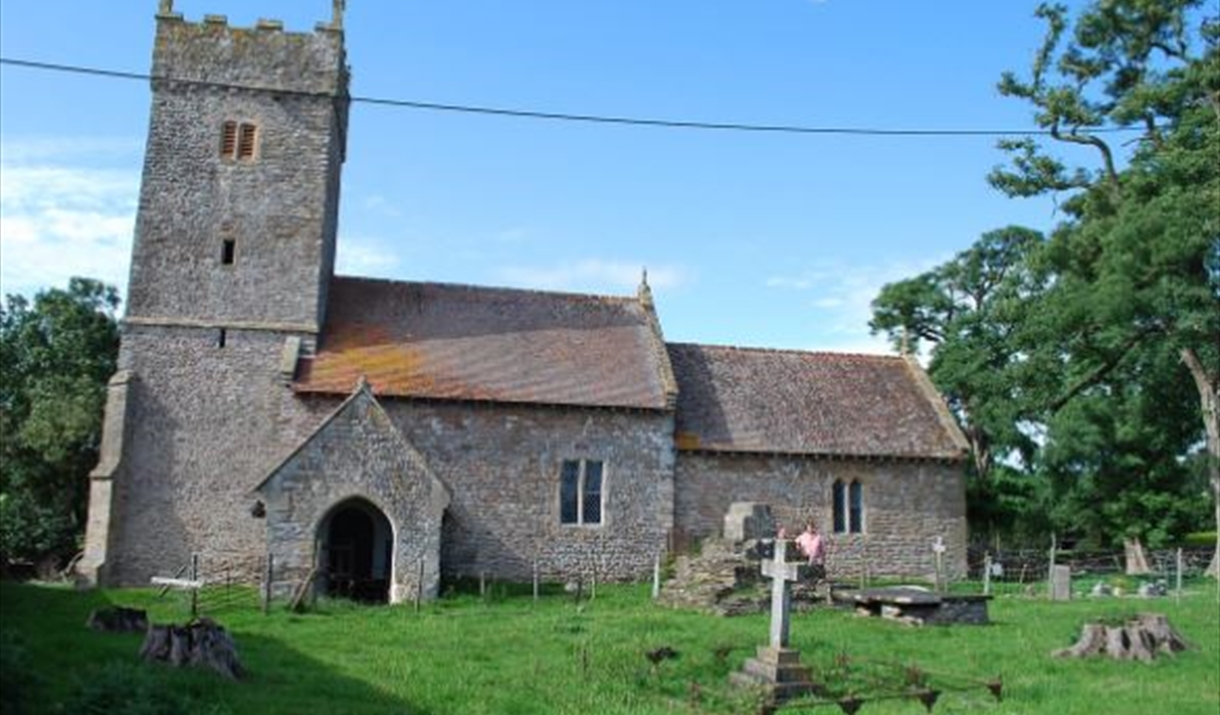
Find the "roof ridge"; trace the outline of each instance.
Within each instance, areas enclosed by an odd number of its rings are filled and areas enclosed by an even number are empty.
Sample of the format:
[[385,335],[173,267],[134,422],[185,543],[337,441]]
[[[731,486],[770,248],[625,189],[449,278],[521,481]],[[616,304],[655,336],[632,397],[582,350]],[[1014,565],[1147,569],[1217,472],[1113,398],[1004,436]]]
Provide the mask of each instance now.
[[471,291],[501,292],[563,298],[572,298],[614,302],[626,304],[639,303],[635,295],[617,295],[524,288],[505,286],[491,286],[468,283],[433,281],[401,280],[361,276],[349,276],[335,274],[332,279],[352,282],[381,283],[397,286],[428,286],[445,289],[459,289]]
[[903,359],[901,355],[886,355],[843,351],[845,352],[826,350],[806,350],[790,348],[775,348],[771,347],[683,342],[668,342],[666,346],[704,348],[713,350],[743,352],[784,354],[874,359],[891,361]]

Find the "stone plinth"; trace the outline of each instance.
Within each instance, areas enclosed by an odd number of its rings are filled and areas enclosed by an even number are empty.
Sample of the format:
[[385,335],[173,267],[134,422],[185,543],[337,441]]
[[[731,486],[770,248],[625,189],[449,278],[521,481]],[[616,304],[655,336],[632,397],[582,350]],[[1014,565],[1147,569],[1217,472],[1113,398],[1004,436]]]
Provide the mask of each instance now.
[[809,669],[801,664],[799,651],[791,648],[776,648],[768,646],[759,646],[756,657],[748,659],[744,664],[741,671],[731,674],[730,681],[733,685],[752,687],[762,687],[773,701],[778,703],[797,697],[816,693],[819,687],[812,682]]

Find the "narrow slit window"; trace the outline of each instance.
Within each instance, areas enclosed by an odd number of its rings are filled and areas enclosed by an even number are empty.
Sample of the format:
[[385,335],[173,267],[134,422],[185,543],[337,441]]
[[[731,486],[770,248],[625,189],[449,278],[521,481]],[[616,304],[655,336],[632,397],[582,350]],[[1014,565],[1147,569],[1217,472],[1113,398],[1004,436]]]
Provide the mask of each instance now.
[[235,239],[225,239],[222,241],[221,262],[224,265],[233,265],[235,262]]
[[220,328],[217,333],[216,342],[216,348],[225,348],[227,343],[227,332],[225,328]]

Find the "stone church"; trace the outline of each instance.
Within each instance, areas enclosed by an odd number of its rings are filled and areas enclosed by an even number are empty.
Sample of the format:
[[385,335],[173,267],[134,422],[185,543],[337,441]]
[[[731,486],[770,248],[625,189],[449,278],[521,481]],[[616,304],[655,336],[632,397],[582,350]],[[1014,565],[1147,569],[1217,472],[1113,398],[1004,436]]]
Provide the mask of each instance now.
[[964,439],[925,373],[909,358],[666,343],[646,280],[635,295],[599,296],[334,275],[339,200],[350,104],[340,1],[331,20],[308,32],[287,32],[277,20],[237,29],[221,15],[190,22],[160,0],[152,65],[152,103],[118,372],[109,383],[101,461],[92,474],[86,547],[80,570],[92,583],[139,586],[200,556],[204,572],[258,581],[270,557],[273,587],[282,594],[309,580],[318,591],[393,602],[437,593],[440,579],[479,575],[508,580],[595,578],[612,581],[646,578],[656,557],[717,535],[732,502],[762,502],[791,530],[813,517],[829,535],[831,572],[926,576],[935,568],[931,542],[942,538],[952,572],[965,566]]

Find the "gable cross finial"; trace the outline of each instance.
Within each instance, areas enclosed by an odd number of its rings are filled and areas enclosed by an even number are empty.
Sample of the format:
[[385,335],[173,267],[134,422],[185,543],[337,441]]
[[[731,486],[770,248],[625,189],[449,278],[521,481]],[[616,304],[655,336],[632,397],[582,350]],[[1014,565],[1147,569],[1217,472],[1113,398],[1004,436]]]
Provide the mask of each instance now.
[[654,305],[651,291],[648,280],[647,270],[645,266],[642,270],[642,275],[641,282],[637,290],[637,296],[639,301],[647,307],[651,308]]

